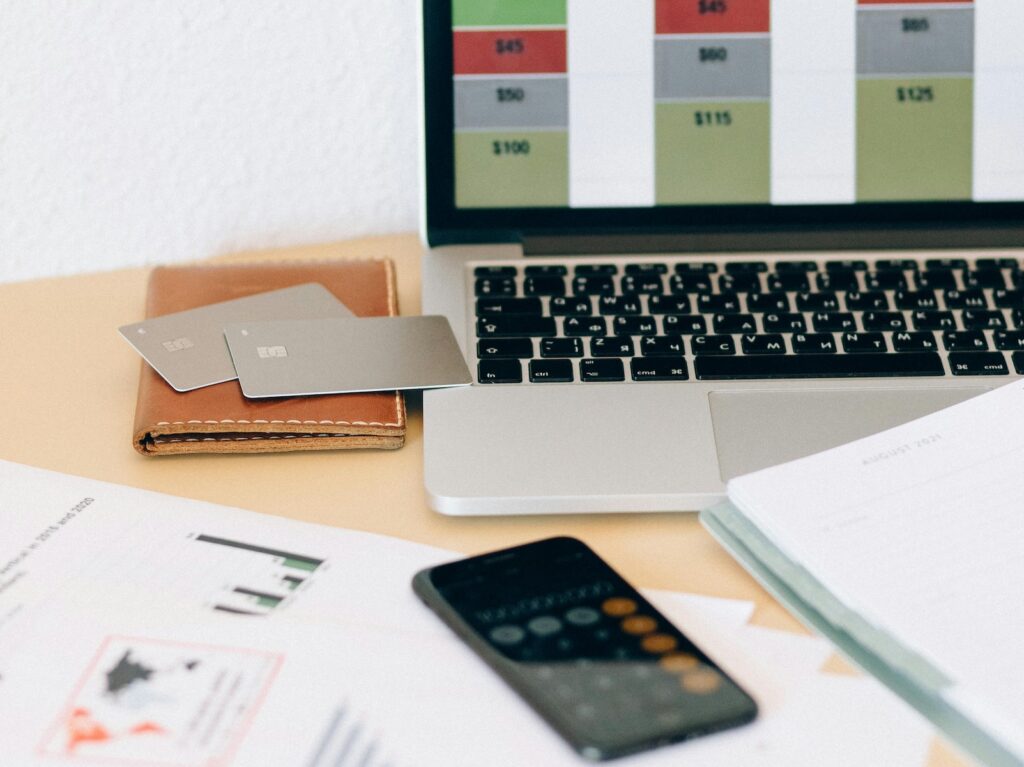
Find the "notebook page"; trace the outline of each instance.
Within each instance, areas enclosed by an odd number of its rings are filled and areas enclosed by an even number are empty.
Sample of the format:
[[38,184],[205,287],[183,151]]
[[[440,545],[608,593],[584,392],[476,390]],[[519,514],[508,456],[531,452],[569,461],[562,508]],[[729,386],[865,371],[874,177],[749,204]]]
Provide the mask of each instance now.
[[1024,733],[1024,578],[1024,381],[1018,381],[979,397],[910,423],[830,451],[739,478],[729,484],[729,496],[789,558],[803,565],[815,578],[861,616],[929,660],[982,709],[998,712]]

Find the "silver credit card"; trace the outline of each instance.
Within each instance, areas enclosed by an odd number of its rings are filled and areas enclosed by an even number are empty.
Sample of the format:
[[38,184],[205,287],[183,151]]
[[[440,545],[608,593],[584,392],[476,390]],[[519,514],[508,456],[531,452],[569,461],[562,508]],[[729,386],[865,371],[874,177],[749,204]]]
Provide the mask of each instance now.
[[299,285],[253,295],[153,318],[120,327],[119,332],[158,373],[177,391],[184,392],[237,378],[224,337],[224,328],[227,323],[255,320],[309,319],[352,316],[351,311],[318,282]]
[[450,326],[443,316],[423,317],[388,317],[237,323],[226,326],[224,332],[244,396],[252,398],[298,396],[392,390],[437,388],[470,384],[472,379]]

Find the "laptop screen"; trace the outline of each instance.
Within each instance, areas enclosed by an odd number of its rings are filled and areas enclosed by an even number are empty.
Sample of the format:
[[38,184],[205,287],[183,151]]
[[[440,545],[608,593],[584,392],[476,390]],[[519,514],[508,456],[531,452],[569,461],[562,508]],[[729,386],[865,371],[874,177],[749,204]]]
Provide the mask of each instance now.
[[1024,44],[1024,3],[1016,0],[458,0],[438,4],[426,0],[428,160],[428,214],[448,223],[543,228],[631,225],[681,226],[741,220],[755,225],[944,219],[972,221],[1019,217],[1024,199]]

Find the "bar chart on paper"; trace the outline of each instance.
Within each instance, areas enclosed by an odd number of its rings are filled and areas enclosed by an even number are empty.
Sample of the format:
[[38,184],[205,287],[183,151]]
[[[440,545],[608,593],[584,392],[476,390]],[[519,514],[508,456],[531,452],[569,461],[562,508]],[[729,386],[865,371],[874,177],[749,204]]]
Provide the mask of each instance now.
[[973,173],[974,3],[958,1],[896,2],[889,0],[858,0],[857,19],[857,200],[864,201],[971,199]]

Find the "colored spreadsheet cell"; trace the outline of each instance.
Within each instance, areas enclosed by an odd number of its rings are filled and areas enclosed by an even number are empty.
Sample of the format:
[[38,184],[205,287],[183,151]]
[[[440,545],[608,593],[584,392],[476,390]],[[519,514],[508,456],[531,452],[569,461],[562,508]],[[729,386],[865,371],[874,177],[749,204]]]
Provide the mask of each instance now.
[[454,75],[481,74],[510,74],[563,73],[567,72],[567,49],[566,30],[512,30],[456,31],[454,35]]
[[568,206],[569,200],[568,132],[564,131],[511,131],[492,132],[460,131],[455,134],[456,205],[461,208]]
[[568,128],[568,79],[565,75],[552,77],[463,79],[455,81],[455,129]]
[[770,106],[768,101],[744,102],[711,102],[661,103],[656,105],[656,199],[658,204],[766,203],[770,201]]
[[974,11],[970,8],[902,8],[895,10],[876,5],[873,10],[862,10],[857,15],[857,71],[859,75],[909,74],[964,74],[974,72]]
[[964,200],[972,197],[973,117],[973,79],[969,77],[950,78],[862,79],[857,83],[857,197],[858,201]]
[[565,25],[567,16],[566,0],[493,0],[452,0],[452,18],[454,27],[473,26],[518,26],[541,25]]
[[973,4],[973,0],[858,0],[858,6],[865,6],[894,5],[913,5],[917,4],[924,5],[940,5],[949,4],[968,5]]
[[770,0],[656,0],[655,11],[656,34],[675,34],[766,33],[770,31]]
[[770,94],[771,50],[769,38],[693,38],[681,39],[672,38],[655,40],[655,99],[687,99],[740,98],[755,99],[768,98]]

